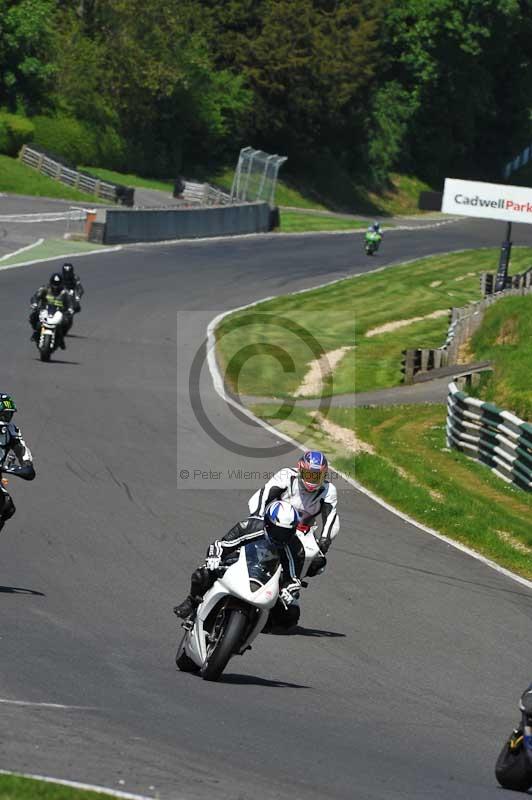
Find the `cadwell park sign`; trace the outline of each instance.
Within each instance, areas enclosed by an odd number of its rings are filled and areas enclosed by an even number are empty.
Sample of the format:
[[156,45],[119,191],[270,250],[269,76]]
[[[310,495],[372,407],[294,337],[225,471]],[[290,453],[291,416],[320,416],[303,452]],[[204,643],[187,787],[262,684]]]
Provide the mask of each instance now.
[[446,178],[444,188],[441,210],[446,213],[463,215],[472,217],[494,219],[509,222],[532,223],[532,188]]

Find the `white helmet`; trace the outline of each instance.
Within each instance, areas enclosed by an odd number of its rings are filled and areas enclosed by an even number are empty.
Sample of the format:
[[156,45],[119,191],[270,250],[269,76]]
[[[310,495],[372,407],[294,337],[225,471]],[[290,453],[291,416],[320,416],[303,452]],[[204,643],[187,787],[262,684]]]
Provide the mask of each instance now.
[[288,501],[278,500],[269,504],[266,509],[264,517],[265,529],[273,543],[277,545],[282,545],[287,543],[295,532],[299,521],[299,515],[297,511]]

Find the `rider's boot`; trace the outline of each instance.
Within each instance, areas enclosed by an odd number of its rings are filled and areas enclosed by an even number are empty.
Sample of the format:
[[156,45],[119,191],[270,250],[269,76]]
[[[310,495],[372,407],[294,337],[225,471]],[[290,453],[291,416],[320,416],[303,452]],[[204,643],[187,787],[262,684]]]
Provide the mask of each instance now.
[[173,610],[177,617],[182,619],[186,619],[194,615],[196,611],[197,607],[201,601],[201,598],[193,597],[189,594],[181,604],[173,608]]

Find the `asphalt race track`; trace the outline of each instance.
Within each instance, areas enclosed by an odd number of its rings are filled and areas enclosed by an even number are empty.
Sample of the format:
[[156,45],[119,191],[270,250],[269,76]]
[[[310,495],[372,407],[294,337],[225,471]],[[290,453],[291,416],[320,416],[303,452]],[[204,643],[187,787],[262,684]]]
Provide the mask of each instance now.
[[[500,243],[504,224],[467,222],[432,229],[387,233],[378,259],[364,256],[361,235],[272,237],[134,247],[76,262],[87,292],[66,351],[57,351],[51,364],[39,363],[26,319],[28,298],[53,269],[52,262],[0,272],[2,363],[1,390],[12,392],[19,406],[17,419],[34,454],[37,478],[33,483],[9,481],[18,512],[0,538],[0,768],[70,779],[173,800],[330,799],[472,800],[502,797],[492,773],[496,756],[515,719],[518,696],[529,680],[532,591],[407,524],[340,481],[341,533],[330,553],[329,570],[306,591],[300,630],[293,636],[262,636],[245,657],[232,659],[222,682],[214,684],[175,671],[174,658],[178,629],[171,607],[187,593],[189,575],[210,541],[243,516],[256,480],[227,480],[227,469],[273,470],[297,455],[253,459],[223,449],[202,430],[190,406],[188,368],[204,338],[206,325],[217,313],[261,298],[430,253]],[[203,404],[217,430],[244,446],[267,449],[277,441],[270,433],[241,419],[218,398],[206,373],[200,385]],[[221,478],[178,479],[181,469],[221,472]],[[527,226],[515,226],[514,242],[532,244]]]

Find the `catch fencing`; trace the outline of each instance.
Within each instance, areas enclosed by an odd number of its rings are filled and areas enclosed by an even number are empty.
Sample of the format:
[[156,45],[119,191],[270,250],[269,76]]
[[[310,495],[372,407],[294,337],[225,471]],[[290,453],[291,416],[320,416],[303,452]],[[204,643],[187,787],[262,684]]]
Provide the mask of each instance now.
[[489,467],[496,475],[508,483],[512,483],[527,491],[532,491],[532,425],[508,411],[502,410],[495,405],[467,395],[454,382],[449,385],[447,413],[447,444]]
[[24,164],[51,178],[80,191],[93,195],[105,201],[132,206],[134,202],[134,189],[109,182],[103,181],[72,169],[62,163],[27,145],[23,145],[19,158]]
[[231,195],[231,202],[267,202],[271,206],[275,206],[275,193],[279,169],[286,162],[287,156],[271,155],[260,150],[255,150],[250,147],[241,149],[233,181]]

